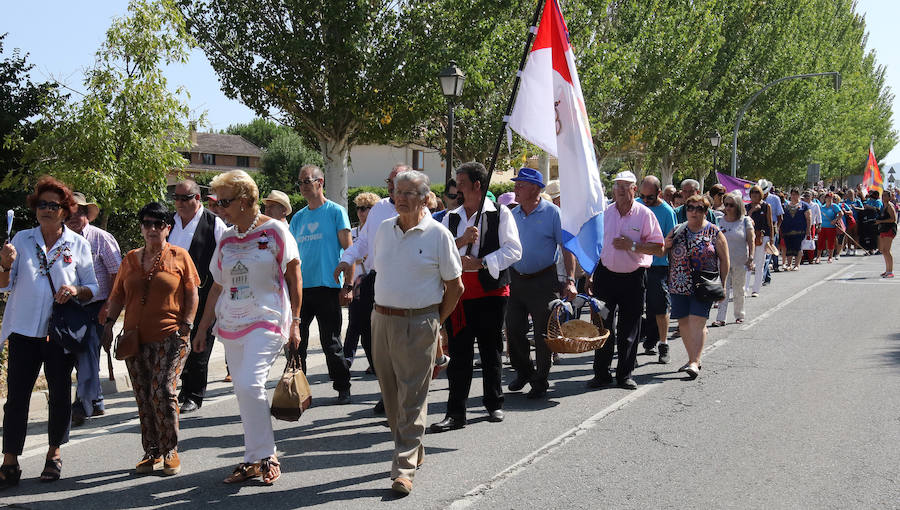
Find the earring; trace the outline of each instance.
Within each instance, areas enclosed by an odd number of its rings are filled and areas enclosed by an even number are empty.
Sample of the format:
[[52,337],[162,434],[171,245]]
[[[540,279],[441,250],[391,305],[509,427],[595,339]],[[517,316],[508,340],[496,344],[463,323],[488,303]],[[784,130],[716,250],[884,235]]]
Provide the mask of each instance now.
[[245,208],[243,207],[241,207],[241,212],[244,212],[245,210]]

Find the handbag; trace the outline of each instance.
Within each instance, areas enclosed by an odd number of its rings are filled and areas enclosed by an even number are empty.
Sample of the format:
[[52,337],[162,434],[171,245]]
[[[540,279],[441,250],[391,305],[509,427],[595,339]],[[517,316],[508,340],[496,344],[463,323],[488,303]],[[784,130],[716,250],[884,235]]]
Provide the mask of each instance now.
[[700,301],[711,303],[718,302],[725,298],[725,291],[720,282],[718,272],[692,270],[693,296]]
[[138,353],[139,345],[139,334],[137,329],[134,329],[126,331],[123,329],[117,336],[115,340],[114,353],[116,360],[125,360],[134,356]]
[[812,251],[816,250],[816,245],[814,240],[809,238],[804,238],[801,243],[801,247],[800,247],[802,251]]
[[271,406],[271,415],[278,420],[289,421],[298,421],[303,412],[311,406],[311,389],[308,381],[301,367],[300,353],[294,348],[290,348],[287,363],[282,376],[275,389]]
[[[85,339],[88,333],[90,320],[90,314],[72,297],[64,303],[53,302],[51,313],[49,320],[48,335],[51,341],[71,352],[82,352],[85,348]],[[42,250],[39,250],[47,271],[46,275],[50,285],[52,295],[56,296],[56,290],[49,272],[49,267]]]

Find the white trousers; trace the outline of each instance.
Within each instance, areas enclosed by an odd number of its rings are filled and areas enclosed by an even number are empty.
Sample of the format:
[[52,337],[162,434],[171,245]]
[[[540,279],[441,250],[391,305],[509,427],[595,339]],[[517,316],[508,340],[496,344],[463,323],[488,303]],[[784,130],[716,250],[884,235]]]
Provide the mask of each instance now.
[[276,451],[269,402],[267,398],[266,383],[271,368],[286,343],[284,337],[277,333],[257,328],[244,336],[234,340],[221,339],[223,344],[237,399],[244,432],[245,451],[244,462],[254,463],[274,455]]
[[747,272],[742,267],[746,262],[746,260],[738,265],[732,266],[726,278],[726,299],[719,303],[717,317],[717,321],[725,321],[728,308],[728,298],[733,295],[734,307],[734,319],[743,319],[745,316],[744,309],[745,291],[744,287]]
[[[760,292],[765,273],[766,254],[765,250],[766,244],[771,240],[767,235],[763,239],[763,244],[759,246],[755,246],[754,253],[754,262],[755,278],[753,278],[753,285],[752,292],[760,293]],[[749,288],[751,281],[751,276],[753,276],[750,271],[746,271],[746,282],[745,286]]]

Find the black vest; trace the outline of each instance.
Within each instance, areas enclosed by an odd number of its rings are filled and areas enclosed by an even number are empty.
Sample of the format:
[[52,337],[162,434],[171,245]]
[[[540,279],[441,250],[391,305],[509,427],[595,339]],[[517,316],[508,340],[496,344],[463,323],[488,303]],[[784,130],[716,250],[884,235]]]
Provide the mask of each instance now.
[[[486,223],[486,227],[479,237],[479,256],[482,258],[488,254],[500,249],[499,232],[500,210],[482,212],[483,219],[482,224]],[[499,278],[493,278],[487,269],[481,268],[478,274],[480,282],[484,290],[489,291],[498,289],[509,284],[510,280],[508,268],[500,271]],[[449,229],[455,237],[461,220],[461,215],[454,213],[449,213]]]
[[[215,230],[215,224],[216,216],[205,207],[193,236],[188,252],[197,270],[201,284],[198,290],[199,300],[196,317],[198,323],[203,313],[207,298],[213,282],[209,267],[216,249]],[[175,221],[180,221],[176,214]]]

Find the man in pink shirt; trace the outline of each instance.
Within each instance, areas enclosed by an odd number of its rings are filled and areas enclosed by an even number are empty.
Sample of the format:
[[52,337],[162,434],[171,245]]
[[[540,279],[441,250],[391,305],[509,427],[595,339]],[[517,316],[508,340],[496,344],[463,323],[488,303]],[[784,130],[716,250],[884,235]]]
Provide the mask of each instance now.
[[664,238],[656,217],[650,209],[635,201],[636,177],[631,171],[623,171],[615,176],[613,190],[614,201],[604,211],[604,237],[600,260],[592,276],[592,289],[594,296],[603,301],[610,311],[610,337],[601,349],[595,351],[594,366],[594,377],[586,384],[590,389],[610,385],[613,381],[610,370],[614,349],[617,345],[619,354],[615,380],[620,388],[637,389],[637,383],[630,377],[636,363],[637,348],[645,297],[645,271],[651,264],[653,255],[663,256]]

